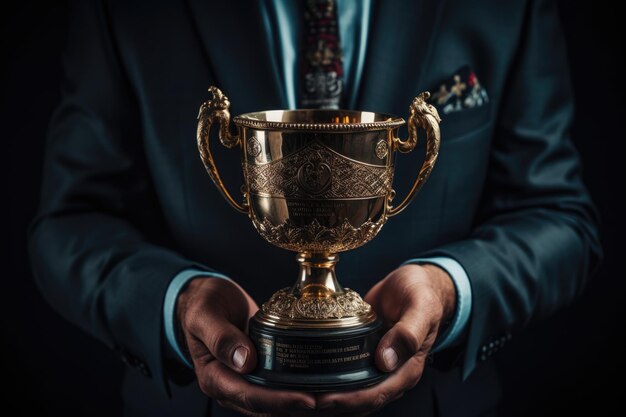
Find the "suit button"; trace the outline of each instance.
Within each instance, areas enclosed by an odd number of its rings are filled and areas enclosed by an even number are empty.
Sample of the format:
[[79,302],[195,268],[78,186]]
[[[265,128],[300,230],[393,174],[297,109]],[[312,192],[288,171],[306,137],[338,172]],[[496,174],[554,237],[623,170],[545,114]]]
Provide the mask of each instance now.
[[147,365],[143,362],[139,362],[137,366],[141,373],[145,376],[149,378],[151,377],[151,373]]
[[119,352],[121,360],[126,364],[133,367],[137,366],[138,362],[136,358],[131,354],[127,351],[123,349],[120,349],[120,352]]
[[483,353],[487,351],[487,346],[485,345],[482,346],[482,351]]

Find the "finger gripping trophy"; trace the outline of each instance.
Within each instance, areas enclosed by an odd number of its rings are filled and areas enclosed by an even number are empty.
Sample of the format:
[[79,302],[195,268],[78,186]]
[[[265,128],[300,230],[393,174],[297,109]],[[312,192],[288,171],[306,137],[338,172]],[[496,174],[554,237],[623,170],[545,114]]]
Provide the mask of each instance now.
[[[210,177],[230,205],[248,216],[263,239],[279,247],[296,252],[300,267],[297,281],[293,286],[279,290],[263,305],[249,323],[249,334],[257,349],[258,367],[245,377],[252,382],[267,386],[310,391],[328,391],[360,388],[377,383],[385,376],[374,367],[375,350],[382,334],[382,324],[371,307],[354,291],[339,285],[334,270],[340,252],[355,249],[374,238],[388,219],[405,209],[426,181],[436,161],[440,143],[439,116],[435,108],[426,102],[429,92],[420,93],[411,103],[408,124],[408,140],[398,139],[398,130],[405,122],[402,118],[382,113],[341,110],[274,110],[249,113],[233,117],[238,132],[235,136],[230,130],[230,101],[217,87],[208,88],[213,98],[202,105],[199,112],[197,138],[200,155]],[[242,204],[233,197],[222,182],[209,147],[209,131],[213,123],[219,123],[219,140],[228,148],[241,147],[244,180]],[[395,151],[410,152],[416,147],[418,126],[426,131],[426,155],[412,188],[397,206],[391,205],[396,192],[392,189]]]

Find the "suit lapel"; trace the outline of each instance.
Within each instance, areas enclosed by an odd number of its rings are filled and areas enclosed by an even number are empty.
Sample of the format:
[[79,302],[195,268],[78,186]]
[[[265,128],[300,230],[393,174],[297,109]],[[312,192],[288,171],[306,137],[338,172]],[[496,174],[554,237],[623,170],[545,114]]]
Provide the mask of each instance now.
[[267,39],[261,1],[251,1],[232,0],[213,2],[206,0],[188,0],[191,17],[207,54],[207,60],[213,76],[213,82],[231,99],[233,114],[270,109],[281,109],[287,107],[286,98],[273,55]]
[[444,10],[445,0],[433,1],[424,0],[406,1],[379,1],[375,3],[369,30],[368,46],[360,91],[357,102],[357,109],[392,113],[405,116],[410,101],[425,87],[421,85],[423,74],[427,69],[436,32]]

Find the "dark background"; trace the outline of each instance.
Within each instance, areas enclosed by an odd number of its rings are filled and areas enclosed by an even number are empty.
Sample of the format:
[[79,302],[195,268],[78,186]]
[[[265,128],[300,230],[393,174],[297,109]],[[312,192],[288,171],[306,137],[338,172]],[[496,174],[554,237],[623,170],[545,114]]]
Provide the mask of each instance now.
[[[2,216],[7,222],[2,243],[2,286],[0,291],[1,379],[9,388],[1,391],[0,409],[11,414],[114,416],[122,413],[119,386],[123,365],[115,354],[66,322],[45,303],[33,282],[26,252],[26,231],[37,205],[45,137],[48,121],[59,98],[61,70],[60,62],[67,19],[65,2],[19,1],[4,9],[1,18],[2,60],[0,126],[3,178],[10,211]],[[577,117],[572,134],[584,162],[585,180],[603,217],[602,232],[605,254],[603,266],[579,301],[550,320],[535,325],[498,355],[505,395],[502,416],[555,415],[592,409],[594,415],[609,415],[612,405],[619,408],[624,386],[609,382],[612,376],[622,379],[624,374],[624,337],[626,305],[623,242],[625,209],[624,200],[626,170],[625,147],[626,135],[624,43],[620,39],[620,27],[625,24],[619,13],[610,6],[561,0],[560,4],[577,104]]]

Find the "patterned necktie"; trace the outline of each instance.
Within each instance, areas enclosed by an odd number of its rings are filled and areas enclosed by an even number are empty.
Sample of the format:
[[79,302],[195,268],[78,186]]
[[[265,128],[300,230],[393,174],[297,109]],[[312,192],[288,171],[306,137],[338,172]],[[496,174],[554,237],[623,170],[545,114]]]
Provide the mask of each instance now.
[[304,14],[305,20],[304,31],[304,47],[301,62],[301,108],[337,109],[341,107],[343,84],[343,57],[340,45],[336,5],[336,0],[307,0]]

